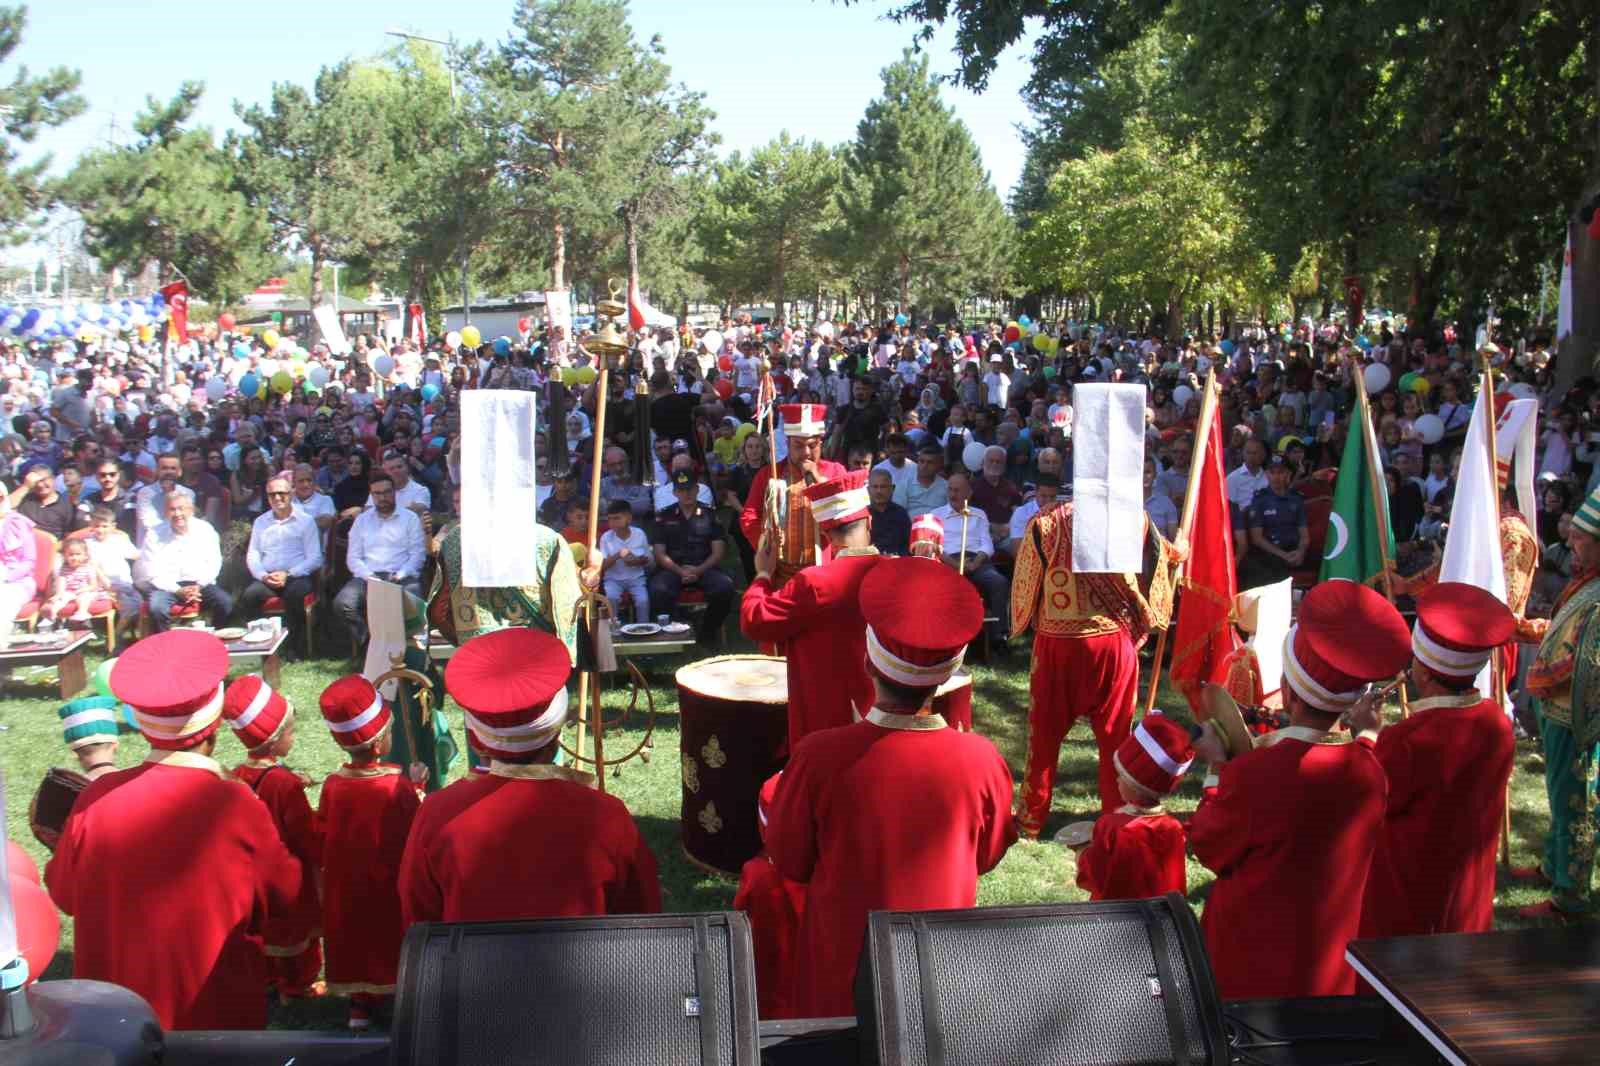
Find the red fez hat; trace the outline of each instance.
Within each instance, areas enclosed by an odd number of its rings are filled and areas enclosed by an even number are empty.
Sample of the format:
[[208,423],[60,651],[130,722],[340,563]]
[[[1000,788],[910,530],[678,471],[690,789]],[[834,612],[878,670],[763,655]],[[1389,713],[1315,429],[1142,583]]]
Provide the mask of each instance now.
[[385,702],[371,683],[364,676],[352,674],[338,679],[324,690],[320,698],[321,712],[336,741],[344,748],[353,749],[364,747],[381,737],[392,725],[391,714]]
[[937,551],[942,552],[944,537],[943,525],[932,513],[925,513],[912,521],[910,536],[910,545],[914,547],[921,542],[933,545]]
[[906,557],[881,560],[861,583],[858,597],[866,628],[868,659],[876,670],[891,681],[911,687],[936,687],[950,678],[961,663],[966,646],[976,637],[983,623],[983,605],[971,582],[948,567],[929,567],[924,560]]
[[1368,683],[1397,676],[1411,660],[1410,634],[1399,612],[1380,594],[1368,586],[1345,580],[1329,580],[1315,585],[1301,602],[1298,621],[1285,639],[1284,678],[1294,692],[1314,708],[1329,713],[1343,713],[1362,696]]
[[779,406],[785,437],[818,437],[824,435],[827,410],[826,406],[819,404],[800,404],[783,404]]
[[824,531],[867,518],[870,502],[866,486],[870,471],[864,469],[845,472],[840,476],[805,487],[804,492],[820,530]]
[[196,746],[214,733],[222,717],[223,683],[229,665],[225,644],[211,634],[186,629],[173,629],[152,636],[133,645],[116,659],[109,680],[114,696],[131,706],[139,728],[154,749],[181,750]]
[[1189,731],[1154,709],[1135,725],[1130,735],[1114,752],[1113,762],[1120,774],[1154,795],[1161,796],[1171,792],[1191,764],[1194,754]]
[[547,746],[566,722],[567,701],[565,685],[571,672],[571,661],[565,645],[553,635],[533,628],[513,627],[481,635],[466,642],[449,661],[445,673],[446,689],[464,711],[469,729],[477,736],[482,751],[491,756],[521,756]]
[[1417,621],[1412,638],[1412,650],[1416,658],[1436,674],[1455,679],[1473,679],[1488,662],[1493,651],[1510,640],[1515,630],[1515,620],[1507,605],[1485,589],[1461,582],[1443,582],[1430,587],[1416,598]]
[[247,750],[254,750],[266,745],[276,738],[286,723],[292,719],[292,711],[286,699],[269,685],[258,675],[248,675],[232,682],[225,691],[222,712],[224,720]]

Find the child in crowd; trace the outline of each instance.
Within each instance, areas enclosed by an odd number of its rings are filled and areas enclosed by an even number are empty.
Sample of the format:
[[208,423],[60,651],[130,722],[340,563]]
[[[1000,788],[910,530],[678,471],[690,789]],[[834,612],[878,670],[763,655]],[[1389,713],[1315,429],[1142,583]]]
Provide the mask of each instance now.
[[137,627],[140,612],[141,598],[134,585],[131,565],[139,556],[139,552],[128,535],[116,525],[116,515],[110,508],[96,507],[90,514],[90,536],[85,540],[91,560],[107,578],[110,591],[117,603],[119,629],[130,631]]
[[51,581],[51,595],[41,609],[41,613],[46,619],[69,621],[88,621],[91,611],[103,612],[111,606],[109,580],[91,560],[88,547],[82,539],[67,540],[61,548],[61,557]]
[[324,780],[318,811],[324,834],[322,880],[322,922],[327,954],[326,975],[330,992],[350,995],[349,1029],[366,1030],[376,1005],[394,993],[403,928],[398,887],[400,861],[421,798],[419,790],[428,774],[420,762],[411,764],[409,781],[398,767],[381,762],[392,748],[392,714],[371,683],[357,674],[334,681],[321,695],[320,706],[331,733],[350,760]]
[[738,419],[727,415],[715,428],[715,439],[712,447],[714,471],[731,469],[738,462],[738,449],[741,442],[736,439],[736,434],[739,427]]
[[245,762],[231,771],[232,776],[250,788],[266,806],[285,846],[307,870],[298,900],[287,912],[267,916],[263,950],[268,962],[271,985],[282,998],[318,997],[325,989],[318,976],[323,964],[319,937],[321,912],[314,872],[321,860],[322,843],[315,816],[305,793],[311,779],[291,769],[282,761],[292,748],[295,737],[293,708],[258,675],[246,675],[227,686],[223,702],[223,718],[248,753]]
[[607,509],[608,530],[601,536],[598,546],[601,554],[604,592],[612,607],[614,616],[620,619],[620,600],[624,593],[631,593],[636,621],[644,622],[650,619],[649,591],[646,576],[650,560],[650,544],[644,532],[632,527],[632,509],[625,499],[612,500]]
[[1091,841],[1077,859],[1077,885],[1090,893],[1091,900],[1148,898],[1172,892],[1186,893],[1184,827],[1161,807],[1162,798],[1174,790],[1194,758],[1189,731],[1155,710],[1145,716],[1114,754],[1120,793],[1126,804],[1113,813],[1103,815],[1095,822]]
[[81,772],[91,781],[116,770],[115,760],[118,748],[118,717],[121,712],[121,702],[110,696],[93,696],[76,699],[63,704],[57,711],[63,727],[63,738],[78,760]]

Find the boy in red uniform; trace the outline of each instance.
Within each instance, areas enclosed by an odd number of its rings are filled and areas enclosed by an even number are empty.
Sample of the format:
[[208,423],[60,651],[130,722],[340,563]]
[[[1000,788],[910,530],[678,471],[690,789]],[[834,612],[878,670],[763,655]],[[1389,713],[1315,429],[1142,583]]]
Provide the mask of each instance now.
[[1134,728],[1112,757],[1125,805],[1095,821],[1092,841],[1077,859],[1077,886],[1089,892],[1092,900],[1150,898],[1170,892],[1186,893],[1185,842],[1183,826],[1160,806],[1163,797],[1173,791],[1190,765],[1193,754],[1189,732],[1157,711],[1150,712]]
[[282,760],[292,748],[295,734],[293,708],[258,675],[247,675],[228,685],[222,707],[223,720],[247,750],[247,760],[230,772],[267,806],[282,842],[308,872],[294,906],[283,912],[269,913],[262,950],[268,959],[269,985],[283,998],[299,998],[321,995],[325,988],[318,979],[323,963],[319,938],[321,913],[315,877],[310,875],[321,861],[321,839],[306,792],[310,779],[290,769]]
[[329,992],[350,996],[349,1029],[365,1030],[378,1000],[393,994],[404,928],[398,891],[399,869],[405,843],[421,801],[418,789],[427,776],[421,763],[413,763],[408,781],[398,767],[381,761],[391,749],[392,715],[368,679],[352,674],[334,682],[321,694],[320,707],[327,726],[350,760],[324,780],[318,812],[323,831],[322,909]]
[[1512,772],[1515,746],[1511,724],[1498,701],[1476,690],[1475,679],[1495,650],[1513,639],[1517,623],[1510,609],[1490,592],[1472,585],[1452,582],[1434,585],[1417,597],[1410,676],[1421,698],[1412,700],[1410,717],[1384,728],[1376,703],[1349,714],[1350,725],[1373,750],[1390,784],[1385,818],[1364,895],[1360,936],[1364,938],[1490,931],[1492,926],[1496,859],[1506,787]]
[[[792,974],[794,948],[805,900],[805,886],[785,878],[776,868],[764,849],[744,864],[733,907],[746,913],[750,919],[756,968],[759,1016],[764,1019],[798,1018],[793,1001]],[[764,839],[769,815],[782,776],[777,773],[764,783],[758,797],[758,823]]]

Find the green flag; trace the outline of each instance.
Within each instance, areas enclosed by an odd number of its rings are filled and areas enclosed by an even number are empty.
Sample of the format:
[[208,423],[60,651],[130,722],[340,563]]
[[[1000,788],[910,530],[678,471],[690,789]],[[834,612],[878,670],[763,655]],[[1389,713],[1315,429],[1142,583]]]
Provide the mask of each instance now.
[[1375,499],[1374,486],[1385,487],[1381,462],[1369,419],[1359,407],[1347,436],[1336,482],[1319,580],[1346,579],[1361,583],[1375,583],[1383,571],[1383,559],[1394,557],[1394,539],[1385,498]]

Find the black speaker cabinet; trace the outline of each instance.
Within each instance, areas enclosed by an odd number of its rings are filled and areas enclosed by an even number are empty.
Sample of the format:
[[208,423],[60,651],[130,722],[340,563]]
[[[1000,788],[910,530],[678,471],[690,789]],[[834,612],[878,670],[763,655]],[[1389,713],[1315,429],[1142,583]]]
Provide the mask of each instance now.
[[861,1028],[861,1061],[879,1066],[1031,1066],[1226,1066],[1228,1054],[1219,1001],[1197,922],[1181,895],[1171,894],[1163,899],[921,912],[875,912],[871,914],[856,977],[856,999]]
[[719,913],[450,924],[423,923],[410,928],[402,946],[392,1040],[395,1066],[540,1066],[755,1066],[759,1062],[758,1025],[750,929],[743,913]]

